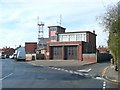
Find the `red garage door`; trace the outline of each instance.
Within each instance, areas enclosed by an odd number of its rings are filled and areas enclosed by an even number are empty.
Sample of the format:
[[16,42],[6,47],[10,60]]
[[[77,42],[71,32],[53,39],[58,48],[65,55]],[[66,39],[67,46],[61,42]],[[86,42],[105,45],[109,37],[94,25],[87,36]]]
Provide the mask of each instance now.
[[76,60],[78,59],[77,52],[77,46],[65,46],[65,59],[71,60],[75,59],[73,60]]
[[52,58],[53,59],[58,59],[56,60],[61,59],[62,59],[62,46],[53,46],[55,47],[51,47],[51,51],[52,55],[51,54]]

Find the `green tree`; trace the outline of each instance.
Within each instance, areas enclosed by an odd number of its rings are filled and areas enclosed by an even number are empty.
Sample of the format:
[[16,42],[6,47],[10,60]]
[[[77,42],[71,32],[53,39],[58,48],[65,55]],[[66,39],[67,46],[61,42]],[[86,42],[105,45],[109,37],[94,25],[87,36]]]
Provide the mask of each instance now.
[[120,72],[120,6],[119,6],[120,3],[117,4],[119,5],[114,6],[109,6],[109,7],[106,11],[103,16],[102,16],[98,18],[102,21],[99,23],[103,26],[105,31],[107,32],[107,30],[109,34],[108,45],[108,46],[112,54],[115,61],[115,63],[116,67],[117,65],[116,70],[119,70]]

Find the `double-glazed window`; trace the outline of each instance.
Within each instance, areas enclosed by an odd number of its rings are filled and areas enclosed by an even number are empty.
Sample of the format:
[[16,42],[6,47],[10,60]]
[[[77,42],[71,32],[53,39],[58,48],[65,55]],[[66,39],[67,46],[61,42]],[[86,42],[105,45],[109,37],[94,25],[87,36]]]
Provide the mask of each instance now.
[[77,34],[76,37],[76,41],[86,41],[86,34],[84,34],[80,33],[82,34]]
[[70,41],[75,41],[75,35],[69,35]]
[[59,36],[59,40],[60,42],[67,41],[85,41],[86,43],[86,33],[71,33],[69,34],[60,34]]

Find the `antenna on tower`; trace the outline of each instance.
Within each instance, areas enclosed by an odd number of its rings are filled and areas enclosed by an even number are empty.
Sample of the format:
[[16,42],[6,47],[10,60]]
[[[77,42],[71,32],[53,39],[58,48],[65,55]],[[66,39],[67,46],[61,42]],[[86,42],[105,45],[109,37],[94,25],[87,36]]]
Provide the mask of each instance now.
[[44,47],[43,38],[44,40],[43,35],[43,29],[44,23],[42,21],[40,24],[39,19],[39,17],[37,17],[37,21],[38,29],[38,49],[43,48],[44,48]]
[[62,19],[62,15],[60,13],[59,19],[58,17],[57,23],[61,26]]

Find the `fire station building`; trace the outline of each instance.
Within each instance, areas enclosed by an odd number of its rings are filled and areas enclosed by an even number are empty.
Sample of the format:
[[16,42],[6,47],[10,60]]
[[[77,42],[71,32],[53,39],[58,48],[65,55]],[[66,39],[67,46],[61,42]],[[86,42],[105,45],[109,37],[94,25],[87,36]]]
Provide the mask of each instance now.
[[48,27],[49,29],[49,37],[47,46],[47,50],[49,54],[48,59],[63,60],[78,60],[83,61],[83,54],[91,54],[96,53],[96,36],[95,31],[91,32],[89,31],[85,31],[69,32],[65,32],[66,28],[64,28],[60,26],[50,26]]

